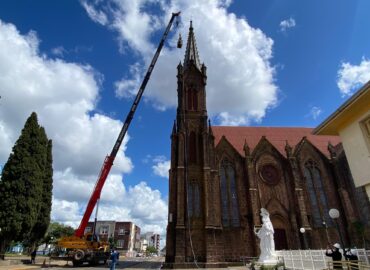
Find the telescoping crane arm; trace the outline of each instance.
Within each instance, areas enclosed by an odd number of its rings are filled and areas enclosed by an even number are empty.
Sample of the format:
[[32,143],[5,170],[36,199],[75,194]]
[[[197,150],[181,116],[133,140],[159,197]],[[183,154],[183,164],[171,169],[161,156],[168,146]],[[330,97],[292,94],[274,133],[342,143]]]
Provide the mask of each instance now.
[[112,150],[109,156],[106,157],[100,172],[99,177],[96,183],[93,191],[78,229],[75,232],[75,236],[82,237],[93,210],[97,202],[100,198],[101,192],[107,177],[113,164],[115,158],[124,138],[136,110],[155,65],[165,41],[170,30],[175,17],[179,16],[180,12],[176,13],[173,13],[161,40],[154,56],[144,78],[129,112],[126,118],[123,126]]

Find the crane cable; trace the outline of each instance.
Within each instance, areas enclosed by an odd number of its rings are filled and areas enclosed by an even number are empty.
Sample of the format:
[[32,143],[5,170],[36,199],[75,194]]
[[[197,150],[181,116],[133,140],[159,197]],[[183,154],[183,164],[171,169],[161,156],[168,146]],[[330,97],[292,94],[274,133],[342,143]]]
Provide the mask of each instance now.
[[192,240],[192,235],[190,227],[189,207],[189,198],[188,193],[189,195],[188,188],[189,190],[188,173],[187,159],[188,155],[187,156],[188,149],[187,145],[188,133],[187,126],[184,122],[185,130],[184,151],[184,162],[185,172],[184,170],[185,176],[185,183],[186,195],[187,215],[188,230],[189,236],[190,245],[193,257],[194,262],[197,268],[200,268],[197,262]]

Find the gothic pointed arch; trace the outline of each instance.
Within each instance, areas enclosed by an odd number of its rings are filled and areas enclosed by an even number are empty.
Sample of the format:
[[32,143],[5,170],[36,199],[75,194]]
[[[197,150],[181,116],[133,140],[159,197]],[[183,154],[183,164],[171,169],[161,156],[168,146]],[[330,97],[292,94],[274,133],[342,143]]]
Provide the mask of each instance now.
[[305,181],[305,185],[311,209],[311,224],[316,228],[325,226],[325,224],[331,226],[332,222],[329,216],[329,207],[327,193],[323,180],[323,174],[319,166],[318,162],[311,158],[309,158],[304,162],[303,167],[303,172]]
[[284,217],[284,218],[288,218],[288,209],[276,198],[271,198],[267,203],[265,207],[269,212],[271,214],[278,214]]
[[254,159],[256,160],[258,159],[260,155],[264,155],[267,152],[274,156],[278,159],[285,159],[285,158],[273,144],[264,136],[263,135],[254,149],[251,154]]
[[305,155],[301,153],[303,152],[307,152],[307,151],[311,152],[311,155],[315,155],[315,157],[326,161],[328,160],[328,157],[323,153],[312,143],[305,137],[304,136],[296,146],[293,152],[293,156],[298,157],[303,156]]
[[228,155],[233,156],[236,158],[242,158],[242,157],[238,151],[235,148],[233,144],[231,144],[225,136],[222,136],[222,137],[219,142],[216,146],[215,148],[219,157],[221,157],[225,154],[223,153],[228,153]]

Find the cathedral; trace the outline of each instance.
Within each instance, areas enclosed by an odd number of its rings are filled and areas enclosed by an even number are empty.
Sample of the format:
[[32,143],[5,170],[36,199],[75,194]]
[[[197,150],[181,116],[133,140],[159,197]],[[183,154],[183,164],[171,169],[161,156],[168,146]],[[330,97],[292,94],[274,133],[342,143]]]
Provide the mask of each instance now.
[[[253,229],[261,227],[260,207],[267,208],[275,231],[274,236],[276,249],[325,248],[329,242],[341,242],[348,246],[361,246],[362,236],[358,228],[368,228],[370,223],[370,205],[363,188],[355,188],[339,136],[319,136],[311,134],[312,128],[254,127],[239,127],[211,126],[207,116],[206,99],[207,67],[200,62],[193,27],[190,25],[184,61],[177,66],[177,81],[178,103],[177,114],[171,136],[171,163],[169,175],[169,207],[166,246],[165,268],[214,267],[238,263],[247,257],[255,257],[259,255],[259,243]],[[340,217],[334,221],[328,214],[331,208],[339,209]],[[305,229],[305,233],[300,233],[301,228]]]

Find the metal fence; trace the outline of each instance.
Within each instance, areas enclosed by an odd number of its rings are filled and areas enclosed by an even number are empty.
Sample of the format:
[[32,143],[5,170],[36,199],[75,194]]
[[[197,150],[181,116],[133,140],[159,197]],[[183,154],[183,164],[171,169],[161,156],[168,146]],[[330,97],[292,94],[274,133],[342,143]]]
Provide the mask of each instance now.
[[[325,254],[325,250],[280,250],[275,253],[281,258],[282,258],[285,264],[286,268],[291,269],[295,269],[300,270],[306,269],[319,270],[328,268],[328,262],[332,261],[331,257],[327,257]],[[359,262],[369,265],[370,257],[370,250],[356,249]]]

